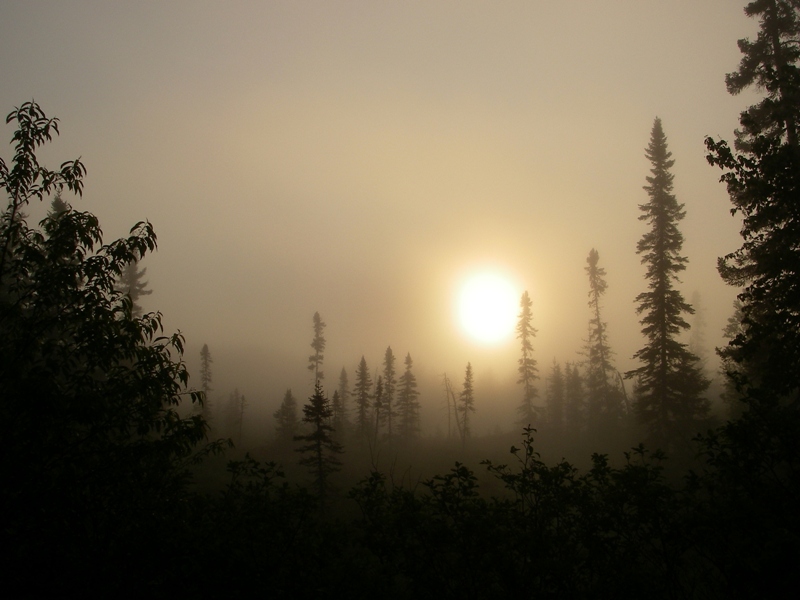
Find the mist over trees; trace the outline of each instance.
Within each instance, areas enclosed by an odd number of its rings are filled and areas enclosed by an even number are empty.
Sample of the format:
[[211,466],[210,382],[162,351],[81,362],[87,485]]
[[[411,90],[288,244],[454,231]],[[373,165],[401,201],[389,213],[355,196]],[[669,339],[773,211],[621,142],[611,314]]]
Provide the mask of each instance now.
[[[235,391],[211,404],[212,363],[219,383],[222,352],[213,360],[207,343],[199,353],[199,390],[190,387],[182,334],[164,334],[161,313],[142,313],[135,300],[148,293],[137,265],[158,243],[150,222],[138,222],[124,238],[105,244],[97,217],[62,200],[62,192],[82,193],[86,170],[79,158],[51,171],[39,163],[40,150],[59,133],[59,124],[31,100],[14,109],[5,121],[12,126],[13,159],[0,162],[0,185],[9,199],[0,221],[0,461],[4,586],[12,596],[62,596],[65,589],[89,596],[226,596],[426,598],[744,598],[789,596],[800,582],[795,562],[800,553],[800,462],[798,396],[800,363],[800,148],[796,133],[800,116],[800,5],[793,0],[755,0],[744,9],[761,27],[755,41],[741,40],[742,63],[725,79],[732,95],[753,87],[764,99],[742,112],[735,143],[706,138],[707,161],[721,170],[735,212],[743,217],[742,246],[718,261],[721,278],[741,290],[725,329],[729,345],[719,349],[724,377],[722,397],[712,398],[699,355],[701,326],[686,345],[692,306],[683,299],[679,277],[688,262],[679,225],[686,211],[673,192],[673,161],[660,118],[654,120],[645,156],[651,167],[638,217],[647,228],[635,250],[647,270],[636,302],[643,337],[630,400],[613,360],[603,302],[608,286],[598,250],[591,248],[584,269],[588,277],[587,336],[571,361],[554,359],[541,380],[543,406],[539,402],[533,303],[527,291],[522,295],[515,331],[519,347],[506,366],[518,386],[513,402],[521,432],[510,428],[485,435],[474,424],[494,399],[469,360],[460,388],[445,375],[434,399],[418,373],[442,373],[431,357],[407,352],[400,368],[391,345],[369,365],[363,352],[350,379],[345,366],[326,392],[323,371],[326,323],[314,312],[311,356],[300,350],[298,370],[313,375],[313,388],[302,407],[284,381],[269,381],[270,390]],[[424,412],[432,406],[446,411],[447,433],[431,431]],[[30,205],[52,199],[50,209],[37,227],[28,224]],[[254,417],[268,396],[277,408],[267,422]],[[713,421],[711,401],[728,408],[729,420]]]

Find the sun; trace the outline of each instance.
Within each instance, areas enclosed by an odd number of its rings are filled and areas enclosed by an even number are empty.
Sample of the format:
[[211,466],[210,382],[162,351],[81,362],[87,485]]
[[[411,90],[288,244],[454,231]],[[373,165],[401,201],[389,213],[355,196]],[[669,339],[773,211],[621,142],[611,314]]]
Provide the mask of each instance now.
[[468,335],[477,341],[488,344],[494,344],[507,340],[512,336],[516,323],[518,304],[517,291],[508,278],[494,271],[486,271],[477,273],[469,277],[459,290],[457,301],[457,312],[459,324]]

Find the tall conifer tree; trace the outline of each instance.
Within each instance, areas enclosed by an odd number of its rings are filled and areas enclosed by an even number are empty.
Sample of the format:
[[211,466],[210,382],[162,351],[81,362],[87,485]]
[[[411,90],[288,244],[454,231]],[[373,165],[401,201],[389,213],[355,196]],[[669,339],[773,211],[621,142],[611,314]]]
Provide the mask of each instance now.
[[679,438],[686,438],[694,434],[698,419],[706,417],[710,403],[702,396],[710,383],[702,373],[698,359],[677,338],[680,332],[689,327],[682,314],[694,312],[674,285],[688,261],[681,253],[683,238],[677,223],[685,217],[684,207],[677,200],[673,193],[673,176],[670,170],[674,163],[662,128],[661,119],[655,118],[646,155],[652,166],[645,187],[650,201],[639,206],[642,212],[638,219],[647,222],[649,229],[637,244],[637,251],[647,268],[648,291],[637,295],[637,312],[644,315],[640,322],[647,344],[633,356],[643,364],[638,368],[628,372],[627,377],[637,377],[636,409],[639,420],[645,425],[657,443],[667,445]]
[[559,363],[554,360],[549,380],[549,386],[547,396],[547,415],[550,426],[555,429],[561,429],[564,421],[565,395],[565,382],[564,373]]
[[393,428],[394,420],[397,415],[397,408],[394,403],[396,387],[397,382],[395,365],[396,359],[390,346],[385,351],[383,366],[383,396],[381,420],[386,429],[387,436],[391,439],[394,434]]
[[367,436],[370,430],[369,420],[370,410],[370,405],[372,394],[372,381],[368,366],[363,355],[356,371],[356,380],[354,385],[353,394],[356,406],[355,421],[355,432],[357,436],[362,437]]
[[71,208],[69,204],[63,200],[60,190],[56,192],[51,203],[51,207],[47,214],[50,216],[56,216],[67,211]]
[[306,435],[297,435],[294,439],[307,443],[296,450],[304,455],[298,463],[308,468],[311,475],[323,508],[330,488],[329,479],[330,475],[339,470],[341,463],[337,456],[343,452],[343,447],[334,439],[331,419],[333,412],[329,401],[324,393],[318,379],[315,384],[314,392],[307,403],[303,408],[303,421],[310,425],[310,432]]
[[338,402],[334,402],[333,408],[334,410],[333,421],[333,425],[340,439],[346,435],[349,428],[349,423],[348,419],[350,391],[349,386],[348,376],[345,368],[343,367],[340,373],[338,391]]
[[[734,150],[723,141],[706,140],[709,162],[722,168],[734,214],[741,216],[741,248],[719,260],[718,267],[724,281],[740,289],[741,320],[735,317],[726,332],[734,337],[721,354],[742,402],[734,401],[739,416],[705,438],[705,450],[714,470],[710,474],[712,518],[721,517],[713,545],[727,549],[722,577],[736,584],[735,595],[762,596],[765,582],[780,581],[780,591],[797,586],[788,563],[800,554],[797,500],[800,495],[800,446],[797,441],[800,430],[800,222],[800,58],[800,2],[796,0],[757,0],[747,3],[744,13],[759,20],[760,27],[756,40],[739,40],[739,47],[743,54],[739,69],[725,78],[730,92],[735,95],[751,87],[763,95],[761,101],[742,112]],[[744,536],[741,526],[746,521]]]
[[420,418],[419,411],[420,407],[418,398],[420,393],[417,389],[417,382],[416,377],[412,371],[413,362],[409,352],[404,360],[405,370],[400,379],[398,399],[399,434],[402,439],[409,440],[418,437],[420,428]]
[[200,373],[201,389],[203,393],[203,402],[202,415],[207,422],[210,422],[211,418],[212,409],[210,401],[210,397],[212,378],[211,362],[213,362],[210,351],[207,344],[204,344],[201,350],[201,366]]
[[324,335],[324,329],[326,325],[321,319],[319,312],[315,312],[313,319],[314,336],[311,344],[314,354],[310,355],[308,369],[313,372],[315,383],[322,380],[324,377],[322,367],[326,342]]
[[760,30],[755,40],[739,39],[739,48],[743,54],[739,69],[726,77],[727,90],[734,95],[752,87],[765,93],[762,100],[740,114],[741,129],[736,132],[735,152],[723,141],[706,140],[709,162],[725,170],[721,180],[726,183],[735,214],[741,215],[743,244],[739,249],[719,260],[719,272],[727,283],[744,288],[740,294],[743,327],[722,354],[739,364],[736,384],[752,398],[797,397],[800,385],[800,276],[800,162],[800,74],[800,4],[795,0],[757,0],[746,4],[745,13],[760,20]]
[[139,268],[138,261],[130,261],[123,269],[116,284],[116,288],[130,297],[132,304],[132,315],[138,317],[142,315],[142,307],[139,303],[139,298],[152,294],[152,290],[148,289],[148,282],[143,279],[146,274],[147,268]]
[[469,437],[471,432],[469,424],[469,413],[475,412],[474,396],[473,373],[471,363],[468,362],[465,372],[465,377],[462,390],[460,394],[460,404],[458,409],[461,414],[461,426],[462,442]]
[[532,341],[538,331],[532,327],[532,304],[527,290],[522,295],[520,303],[521,309],[516,327],[517,337],[521,343],[521,356],[518,361],[519,365],[518,370],[520,377],[517,383],[522,384],[523,388],[523,400],[518,409],[519,418],[518,422],[522,427],[526,427],[537,422],[537,413],[540,409],[534,405],[539,393],[534,383],[538,378],[537,362],[533,357],[533,346]]
[[589,324],[589,334],[586,348],[587,364],[586,384],[588,399],[588,419],[590,427],[595,428],[609,426],[619,419],[622,411],[621,400],[622,395],[614,382],[615,371],[611,363],[612,352],[609,346],[606,329],[606,324],[601,317],[601,299],[607,289],[606,274],[605,269],[599,266],[599,253],[593,248],[588,255],[585,268],[589,281],[589,305],[592,315]]

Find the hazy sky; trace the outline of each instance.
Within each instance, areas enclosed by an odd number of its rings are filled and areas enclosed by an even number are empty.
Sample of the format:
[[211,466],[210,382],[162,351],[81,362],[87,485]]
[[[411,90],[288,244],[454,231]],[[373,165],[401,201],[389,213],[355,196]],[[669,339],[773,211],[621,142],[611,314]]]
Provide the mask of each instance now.
[[278,403],[285,387],[306,385],[314,311],[328,324],[325,369],[330,385],[344,365],[351,375],[362,354],[377,367],[388,344],[400,358],[410,351],[419,374],[431,380],[446,371],[460,384],[466,362],[473,361],[478,392],[482,379],[503,383],[515,379],[516,341],[488,349],[465,338],[453,321],[453,297],[459,280],[480,266],[494,265],[531,294],[537,338],[534,350],[543,373],[553,361],[577,361],[589,318],[585,261],[591,247],[597,248],[610,285],[603,304],[618,368],[636,367],[630,356],[643,345],[633,299],[646,286],[635,247],[646,226],[637,219],[650,166],[644,155],[654,117],[661,117],[674,159],[675,193],[688,212],[681,226],[690,263],[680,287],[687,299],[698,290],[707,309],[709,346],[717,345],[735,294],[716,275],[715,259],[739,246],[738,227],[717,171],[705,163],[704,135],[731,137],[741,111],[753,98],[728,96],[723,77],[739,65],[737,39],[754,35],[758,25],[743,15],[744,2],[725,0],[577,0],[510,2],[202,2],[1,1],[0,8],[0,109],[4,113],[32,98],[62,123],[62,136],[45,152],[50,167],[80,155],[89,170],[84,197],[71,202],[99,216],[109,242],[143,218],[154,223],[160,250],[143,261],[154,293],[142,302],[147,310],[162,310],[167,328],[184,332],[191,366],[204,342],[213,350],[218,393],[240,386],[257,402]]

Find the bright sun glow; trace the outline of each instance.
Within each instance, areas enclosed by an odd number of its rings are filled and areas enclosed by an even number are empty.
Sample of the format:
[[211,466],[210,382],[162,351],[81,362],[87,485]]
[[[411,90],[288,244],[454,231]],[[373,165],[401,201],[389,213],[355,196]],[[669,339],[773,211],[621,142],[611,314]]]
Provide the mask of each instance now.
[[518,309],[518,299],[516,291],[508,279],[494,272],[483,272],[470,277],[460,290],[458,298],[458,319],[461,326],[469,336],[483,343],[497,343],[510,337],[515,327]]

